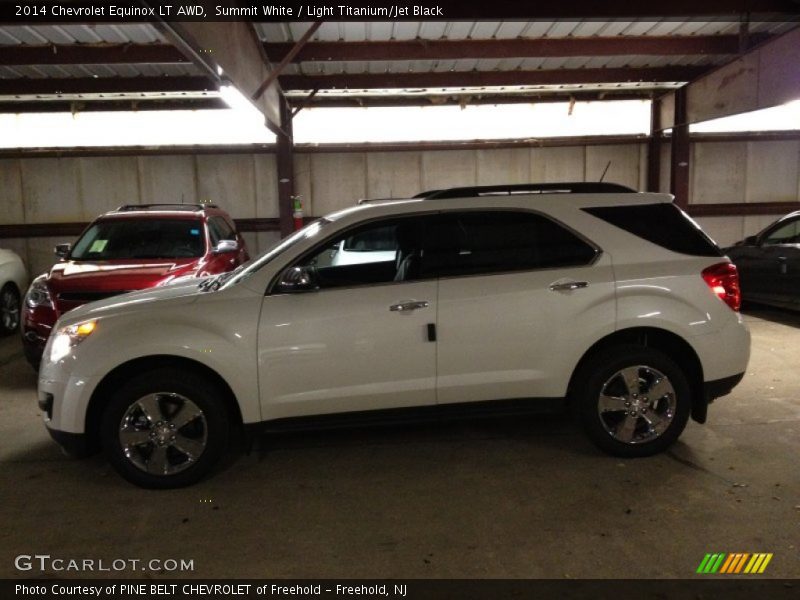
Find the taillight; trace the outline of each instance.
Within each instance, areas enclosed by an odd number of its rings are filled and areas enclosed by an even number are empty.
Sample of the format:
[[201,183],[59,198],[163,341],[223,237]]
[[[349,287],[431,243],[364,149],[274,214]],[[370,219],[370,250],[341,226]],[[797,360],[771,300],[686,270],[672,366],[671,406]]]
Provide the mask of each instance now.
[[737,312],[740,309],[741,301],[741,295],[738,272],[736,266],[731,263],[720,263],[707,268],[702,271],[702,277],[706,283],[716,295],[732,309]]

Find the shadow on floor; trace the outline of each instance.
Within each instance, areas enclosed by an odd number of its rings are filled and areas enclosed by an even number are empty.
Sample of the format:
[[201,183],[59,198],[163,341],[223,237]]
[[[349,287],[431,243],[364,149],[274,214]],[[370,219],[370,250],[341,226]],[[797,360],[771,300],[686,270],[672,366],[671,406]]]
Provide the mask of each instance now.
[[800,312],[757,304],[748,303],[741,311],[744,315],[793,327],[800,328]]
[[579,454],[594,453],[593,447],[588,444],[575,443],[575,439],[582,437],[579,428],[567,414],[543,414],[538,415],[491,417],[480,419],[473,419],[334,428],[318,430],[258,433],[254,438],[253,451],[260,457],[271,450],[301,448],[339,448],[394,445],[399,446],[420,443],[467,443],[476,440],[506,439],[510,441],[526,440],[538,444],[552,444]]

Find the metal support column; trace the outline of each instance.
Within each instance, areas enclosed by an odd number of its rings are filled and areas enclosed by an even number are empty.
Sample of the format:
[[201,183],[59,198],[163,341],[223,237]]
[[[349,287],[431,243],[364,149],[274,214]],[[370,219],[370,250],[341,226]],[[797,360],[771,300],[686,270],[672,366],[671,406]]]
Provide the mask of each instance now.
[[651,105],[651,125],[650,138],[647,151],[647,191],[652,192],[658,192],[660,188],[661,145],[662,131],[660,113],[661,107],[659,99],[653,99]]
[[294,170],[293,151],[293,137],[291,111],[285,98],[282,94],[279,105],[282,125],[281,129],[276,131],[277,143],[277,166],[279,219],[281,236],[285,237],[293,231]]
[[675,197],[676,204],[682,208],[687,208],[689,199],[690,148],[689,135],[689,126],[687,122],[687,88],[684,86],[675,91],[675,110],[674,125],[671,138],[671,158],[670,191]]

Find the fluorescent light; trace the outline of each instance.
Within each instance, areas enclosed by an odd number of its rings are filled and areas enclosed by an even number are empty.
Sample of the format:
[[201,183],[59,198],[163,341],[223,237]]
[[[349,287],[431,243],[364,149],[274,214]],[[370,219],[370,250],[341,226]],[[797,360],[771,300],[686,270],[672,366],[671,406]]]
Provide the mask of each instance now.
[[242,113],[258,114],[260,119],[262,118],[260,113],[253,103],[240,92],[238,88],[230,84],[226,84],[221,86],[219,91],[222,98],[228,105],[231,109],[244,112]]

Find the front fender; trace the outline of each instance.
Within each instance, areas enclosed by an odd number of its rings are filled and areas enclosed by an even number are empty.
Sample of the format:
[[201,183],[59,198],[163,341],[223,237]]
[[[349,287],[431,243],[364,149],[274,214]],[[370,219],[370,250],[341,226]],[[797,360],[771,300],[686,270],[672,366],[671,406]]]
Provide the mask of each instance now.
[[[87,339],[75,347],[72,353],[56,363],[49,362],[49,343],[40,373],[39,391],[54,394],[55,400],[51,428],[78,433],[83,432],[88,405],[94,392],[106,376],[118,367],[135,360],[155,356],[172,356],[192,360],[214,371],[228,384],[235,396],[245,423],[261,421],[257,364],[257,335],[261,298],[248,295],[233,297],[229,294],[213,294],[190,305],[180,304],[151,311],[128,311],[99,318],[96,331]],[[209,319],[201,322],[197,317],[198,312],[211,315]]]

